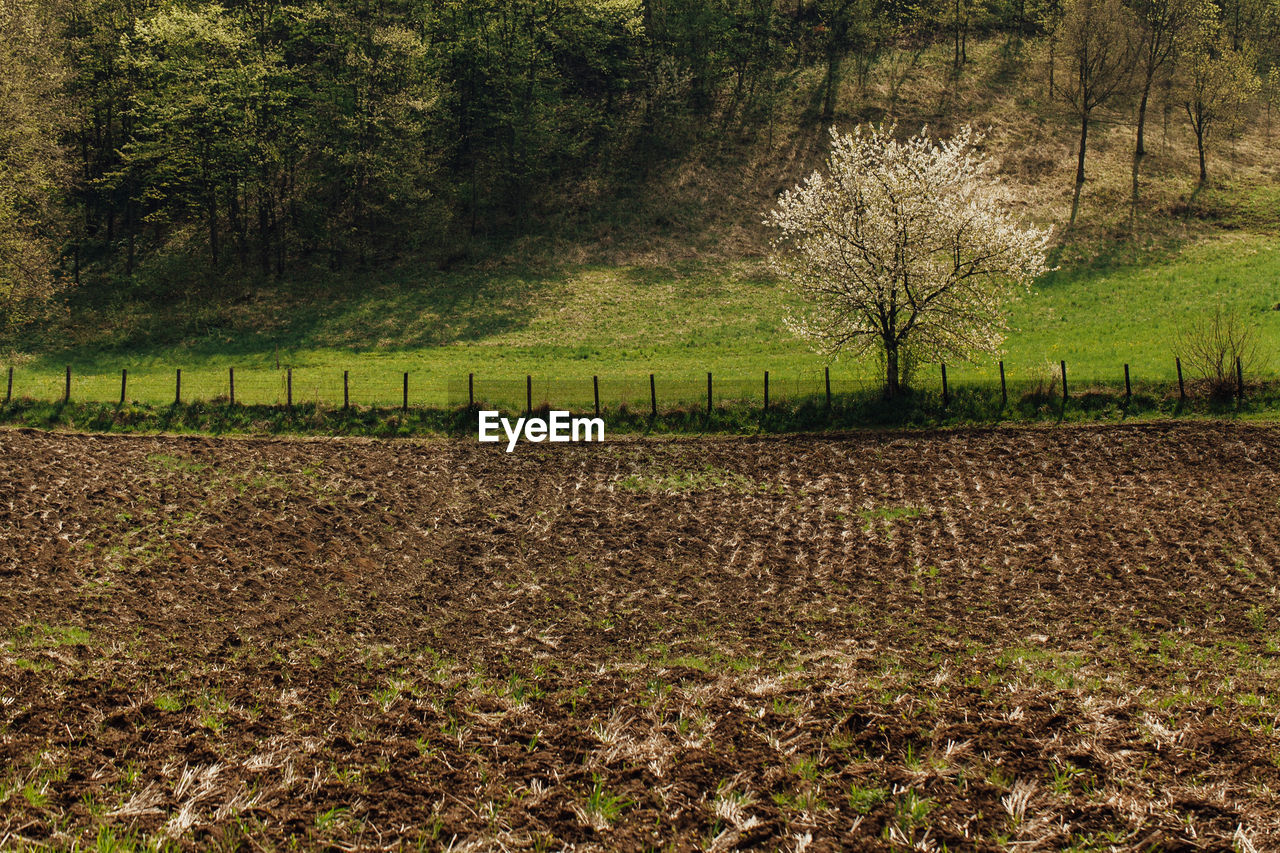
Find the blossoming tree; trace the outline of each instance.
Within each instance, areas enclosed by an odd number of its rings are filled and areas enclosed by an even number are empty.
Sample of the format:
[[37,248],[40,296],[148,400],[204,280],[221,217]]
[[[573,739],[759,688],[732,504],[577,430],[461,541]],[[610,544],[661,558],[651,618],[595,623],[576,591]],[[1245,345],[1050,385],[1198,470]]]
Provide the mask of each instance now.
[[994,175],[992,162],[977,149],[982,137],[967,126],[949,140],[934,142],[924,130],[904,142],[895,140],[892,127],[857,128],[851,135],[831,130],[832,148],[825,173],[819,171],[783,194],[765,222],[779,230],[771,263],[801,298],[803,307],[787,318],[788,326],[832,357],[843,351],[859,354],[879,347],[886,370],[886,397],[900,394],[903,359],[906,353],[923,360],[966,359],[997,351],[1007,331],[1006,304],[1045,270],[1050,230],[1022,226],[1009,211],[1004,190]]

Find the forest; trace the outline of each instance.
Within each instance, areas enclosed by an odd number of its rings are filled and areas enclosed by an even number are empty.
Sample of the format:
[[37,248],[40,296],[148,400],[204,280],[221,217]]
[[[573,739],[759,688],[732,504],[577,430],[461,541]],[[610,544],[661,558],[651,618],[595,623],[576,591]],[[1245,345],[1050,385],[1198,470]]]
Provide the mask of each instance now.
[[422,256],[444,265],[469,257],[475,243],[545,234],[605,207],[641,203],[654,177],[716,145],[746,146],[809,126],[895,118],[893,103],[842,103],[842,92],[862,91],[876,69],[914,63],[925,50],[946,50],[942,85],[968,74],[975,42],[995,43],[1035,99],[1037,117],[1070,134],[1075,183],[1066,232],[1090,214],[1079,210],[1092,129],[1123,124],[1132,133],[1130,219],[1140,215],[1146,126],[1156,107],[1185,127],[1199,162],[1198,186],[1212,179],[1205,151],[1270,111],[1280,93],[1280,5],[1272,0],[458,0],[226,0],[0,0],[0,323],[19,324],[38,316],[52,294],[74,286],[118,287],[145,274],[165,290],[194,287],[198,281],[267,281],[306,269],[357,270]]

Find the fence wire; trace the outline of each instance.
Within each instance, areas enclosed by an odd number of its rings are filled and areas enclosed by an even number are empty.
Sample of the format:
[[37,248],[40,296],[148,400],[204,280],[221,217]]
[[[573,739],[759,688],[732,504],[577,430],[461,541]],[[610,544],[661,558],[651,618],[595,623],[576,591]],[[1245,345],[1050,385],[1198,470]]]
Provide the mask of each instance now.
[[[470,404],[512,412],[548,407],[579,412],[628,410],[637,411],[687,409],[749,404],[784,403],[823,399],[871,393],[882,387],[882,380],[862,372],[816,369],[743,375],[717,374],[693,373],[562,377],[537,374],[514,377],[479,374],[446,376],[422,371],[408,373],[367,368],[344,371],[329,369],[220,369],[170,370],[147,368],[121,373],[81,373],[72,369],[69,382],[65,372],[12,367],[0,374],[6,400],[60,401],[165,405],[173,402],[281,406],[288,403],[338,409],[344,405],[384,408],[399,407],[459,408]],[[1062,393],[1061,376],[1038,365],[1017,374],[1007,370],[1004,392],[1010,402],[1029,395],[1049,398]],[[967,394],[999,398],[1002,392],[1000,374],[968,366],[951,374],[945,392],[953,397]],[[1067,392],[1071,395],[1087,394],[1091,390],[1124,391],[1124,371],[1105,377],[1075,377],[1067,370]],[[938,395],[944,393],[939,368],[920,369],[912,379],[912,389]],[[1178,392],[1177,382],[1162,376],[1148,382],[1135,375],[1130,382],[1135,393]],[[1197,393],[1200,382],[1188,375],[1184,382],[1187,394]],[[1275,378],[1252,376],[1252,380]]]

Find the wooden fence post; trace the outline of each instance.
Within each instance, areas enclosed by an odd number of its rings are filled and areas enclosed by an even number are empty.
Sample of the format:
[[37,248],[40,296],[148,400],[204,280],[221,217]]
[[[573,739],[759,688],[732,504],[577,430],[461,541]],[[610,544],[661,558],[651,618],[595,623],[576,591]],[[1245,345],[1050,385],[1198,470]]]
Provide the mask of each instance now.
[[127,378],[127,368],[122,369],[121,384],[120,405],[124,406],[126,402]]
[[234,406],[235,404],[235,380],[234,367],[229,367],[229,405]]
[[1244,384],[1243,383],[1242,360],[1240,356],[1237,356],[1236,361],[1237,387],[1237,395],[1238,399],[1243,399]]
[[1125,394],[1127,400],[1131,397],[1130,366],[1126,363],[1124,366],[1125,388]]
[[598,375],[593,375],[593,388],[594,408],[595,414],[598,418],[600,414],[600,395],[599,390]]
[[406,370],[403,374],[402,403],[402,411],[408,411],[408,396],[409,374]]
[[945,409],[949,404],[949,392],[946,367],[945,363],[941,363],[942,390],[943,404]]
[[71,393],[71,383],[72,369],[70,365],[67,365],[65,371],[64,404],[69,402]]
[[468,409],[474,409],[474,373],[468,373]]
[[769,371],[764,371],[764,392],[763,411],[767,412],[769,408]]
[[999,368],[1002,399],[1002,409],[1007,407],[1007,388],[1004,361],[999,361]]
[[1065,360],[1061,360],[1060,362],[1062,382],[1063,400],[1064,406],[1068,399],[1067,373]]
[[287,386],[286,390],[287,396],[286,400],[287,408],[292,408],[292,368],[287,368],[286,373],[286,382]]
[[1182,366],[1181,364],[1180,357],[1176,357],[1175,360],[1176,366],[1180,400],[1185,400],[1186,397]]
[[531,375],[527,375],[526,380],[526,415],[532,414],[532,382]]
[[346,410],[349,408],[349,370],[343,370],[343,409]]
[[655,376],[652,372],[649,376],[651,395],[651,416],[656,419],[657,413],[656,390]]
[[830,412],[832,408],[832,398],[829,365],[824,368],[825,385],[826,407],[828,412]]
[[174,404],[177,405],[181,403],[181,368],[176,369],[175,388],[175,399]]
[[6,395],[5,401],[6,405],[10,403],[12,398],[14,367],[10,366],[8,369],[8,377]]

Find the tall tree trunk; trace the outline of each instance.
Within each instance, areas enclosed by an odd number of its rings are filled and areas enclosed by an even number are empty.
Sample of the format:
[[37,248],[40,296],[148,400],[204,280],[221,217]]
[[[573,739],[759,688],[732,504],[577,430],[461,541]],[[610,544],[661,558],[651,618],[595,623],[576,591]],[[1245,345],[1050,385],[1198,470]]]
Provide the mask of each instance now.
[[1049,41],[1048,81],[1048,93],[1050,100],[1055,96],[1055,71],[1056,37],[1051,35]]
[[1206,160],[1204,142],[1204,130],[1200,127],[1196,127],[1196,136],[1199,170],[1199,182],[1198,189],[1204,187],[1207,182],[1207,177]]
[[1081,128],[1078,152],[1077,167],[1073,199],[1068,229],[1073,229],[1077,216],[1082,189],[1085,181],[1085,163],[1087,138],[1089,123],[1089,116],[1087,112],[1081,114]]
[[217,267],[219,260],[218,208],[215,188],[211,187],[208,191],[206,200],[210,255],[213,267]]
[[954,20],[953,33],[953,40],[954,44],[953,55],[953,69],[958,71],[961,64],[961,47],[960,24],[960,4],[961,0],[953,0],[953,16]]
[[1184,105],[1187,114],[1196,137],[1198,159],[1199,165],[1199,182],[1196,189],[1196,194],[1207,184],[1207,174],[1204,141],[1205,131],[1205,123],[1197,118],[1197,112],[1192,109],[1192,105],[1189,103]]
[[269,275],[271,247],[268,210],[266,195],[268,185],[264,177],[260,183],[257,195],[257,199],[259,254],[259,264],[261,272],[264,278]]
[[129,199],[126,203],[125,224],[127,235],[126,262],[126,275],[132,276],[134,271],[136,258],[136,243],[135,239],[136,225],[136,213],[131,194]]
[[1133,159],[1132,174],[1130,224],[1130,232],[1136,228],[1136,218],[1139,201],[1140,166],[1145,155],[1144,140],[1145,119],[1154,69],[1148,69],[1140,98],[1137,114],[1136,140]]
[[231,185],[227,190],[227,201],[229,220],[229,229],[234,240],[237,263],[242,269],[246,266],[247,252],[244,217],[242,215],[242,207],[238,181],[233,181]]

